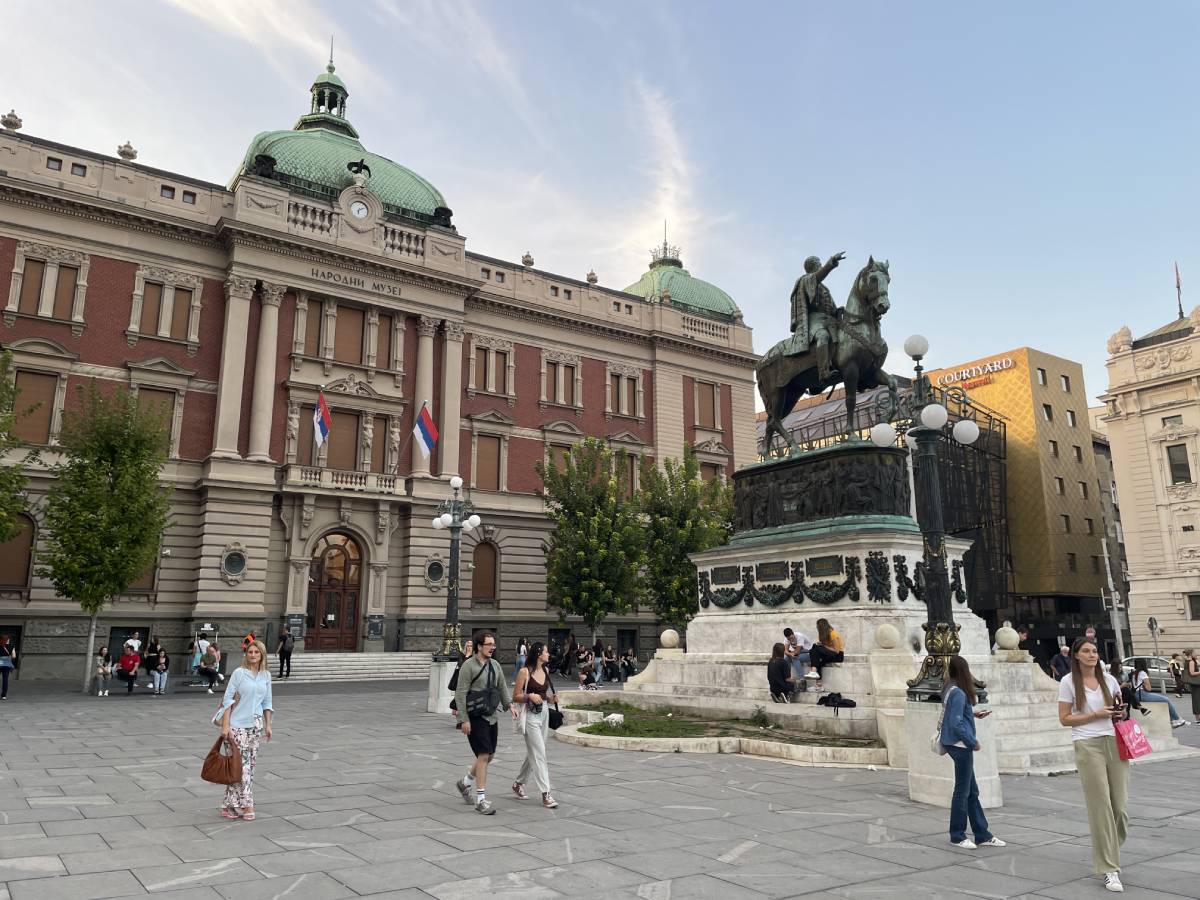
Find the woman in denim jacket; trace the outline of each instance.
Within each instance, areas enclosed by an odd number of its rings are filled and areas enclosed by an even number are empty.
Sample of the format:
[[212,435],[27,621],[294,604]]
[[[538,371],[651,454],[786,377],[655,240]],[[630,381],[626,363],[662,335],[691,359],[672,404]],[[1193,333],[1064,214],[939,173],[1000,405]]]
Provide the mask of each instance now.
[[[972,850],[979,846],[1004,847],[1006,843],[991,834],[979,798],[979,791],[973,768],[973,754],[981,749],[976,736],[975,719],[988,716],[990,711],[976,712],[973,708],[976,698],[974,683],[968,664],[962,656],[954,656],[949,660],[946,685],[942,695],[943,709],[940,742],[954,763],[955,783],[952,797],[949,830],[952,845],[964,849]],[[974,834],[974,842],[965,836],[968,820]]]

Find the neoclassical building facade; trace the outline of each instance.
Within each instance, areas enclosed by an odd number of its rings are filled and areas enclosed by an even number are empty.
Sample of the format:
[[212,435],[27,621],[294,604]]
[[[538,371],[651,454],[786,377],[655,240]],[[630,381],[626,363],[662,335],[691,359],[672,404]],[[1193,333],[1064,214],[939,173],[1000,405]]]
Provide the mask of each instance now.
[[[23,405],[35,407],[18,425],[24,440],[42,448],[42,465],[31,467],[26,529],[0,550],[0,630],[20,641],[24,675],[57,675],[82,651],[87,619],[34,571],[40,508],[63,414],[89,379],[125,385],[145,404],[169,409],[172,450],[162,478],[173,487],[172,511],[159,565],[105,610],[100,638],[153,629],[177,652],[195,630],[298,627],[305,651],[432,650],[439,642],[446,595],[447,536],[430,525],[452,474],[461,474],[484,525],[464,538],[463,624],[498,628],[503,645],[577,626],[546,606],[543,544],[549,532],[534,466],[592,435],[637,459],[679,457],[686,443],[695,446],[706,477],[724,477],[755,457],[752,332],[727,293],[688,274],[670,246],[654,252],[650,269],[624,291],[537,269],[529,253],[517,263],[470,252],[441,193],[413,172],[364,148],[346,114],[348,91],[331,64],[312,86],[310,107],[292,129],[258,134],[227,187],[141,165],[127,144],[112,157],[27,136],[15,114],[0,118],[0,269],[12,273],[0,326],[0,345],[12,352]],[[607,640],[637,643],[653,638],[653,619],[641,612],[606,624]],[[412,422],[427,404],[441,434],[429,459],[412,444]],[[313,440],[313,408],[322,387],[331,411],[332,433],[321,447]]]

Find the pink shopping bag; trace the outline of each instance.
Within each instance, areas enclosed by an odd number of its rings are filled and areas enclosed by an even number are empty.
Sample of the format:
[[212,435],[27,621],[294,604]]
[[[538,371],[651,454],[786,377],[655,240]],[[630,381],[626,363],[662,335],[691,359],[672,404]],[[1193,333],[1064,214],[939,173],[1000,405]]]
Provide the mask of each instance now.
[[1136,759],[1150,754],[1152,749],[1145,733],[1137,722],[1129,720],[1115,722],[1117,744],[1120,758],[1124,760]]

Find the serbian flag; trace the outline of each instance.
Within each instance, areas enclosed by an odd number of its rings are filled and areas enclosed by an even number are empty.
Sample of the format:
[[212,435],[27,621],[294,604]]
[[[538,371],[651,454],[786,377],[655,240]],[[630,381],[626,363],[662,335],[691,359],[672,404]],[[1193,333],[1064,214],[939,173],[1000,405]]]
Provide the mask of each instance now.
[[423,404],[414,424],[413,435],[416,443],[420,448],[425,459],[429,457],[438,439],[439,433],[431,416],[427,405]]
[[313,415],[314,437],[318,446],[322,446],[328,438],[331,428],[331,416],[322,389],[318,396]]

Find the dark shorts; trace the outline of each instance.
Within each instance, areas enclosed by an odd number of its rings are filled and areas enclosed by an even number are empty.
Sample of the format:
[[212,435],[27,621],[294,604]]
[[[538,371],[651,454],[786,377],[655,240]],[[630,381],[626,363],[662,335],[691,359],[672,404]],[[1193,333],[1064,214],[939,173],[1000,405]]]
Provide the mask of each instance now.
[[471,717],[469,721],[471,729],[468,739],[471,748],[476,756],[486,755],[493,755],[496,751],[498,740],[498,723],[489,723],[486,719]]

